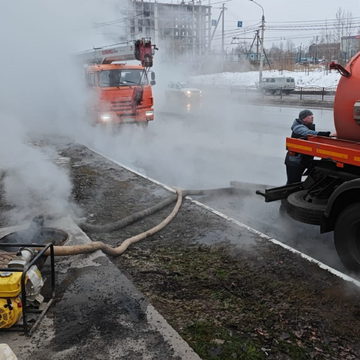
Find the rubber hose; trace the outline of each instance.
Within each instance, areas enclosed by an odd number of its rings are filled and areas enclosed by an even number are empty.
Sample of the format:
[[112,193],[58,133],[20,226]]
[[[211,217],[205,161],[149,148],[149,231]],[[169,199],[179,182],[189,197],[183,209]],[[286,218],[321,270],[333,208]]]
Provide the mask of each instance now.
[[[174,202],[176,199],[176,197],[169,197],[158,204],[138,212],[130,215],[118,221],[112,223],[101,225],[95,225],[84,222],[84,223],[79,224],[82,230],[96,233],[103,232],[109,233],[118,230],[135,222],[138,220],[155,213],[160,210]],[[225,192],[233,190],[233,188],[226,187],[228,188],[222,188],[202,190],[183,190],[183,197],[190,195],[202,195],[214,193],[219,192]]]
[[[183,191],[179,189],[176,189],[177,199],[175,206],[170,214],[158,225],[144,232],[125,240],[118,246],[114,248],[103,242],[91,242],[90,244],[63,246],[54,246],[54,256],[65,256],[91,253],[98,250],[102,250],[105,254],[113,256],[119,256],[132,244],[151,236],[161,230],[173,220],[177,214],[181,206],[184,197],[190,195],[202,195],[219,192],[229,191],[233,188],[217,188],[219,189],[197,190],[187,190]],[[163,207],[173,202],[175,198],[168,198],[156,206],[146,209],[138,213],[147,213],[148,216],[151,212],[151,209],[157,208],[161,205]],[[113,228],[115,224],[119,225],[121,223],[123,227],[126,222],[125,220],[131,218],[132,216],[127,217],[117,223],[106,225]],[[134,218],[138,218],[139,214],[135,214]],[[47,255],[50,255],[50,250],[47,250]]]
[[[97,250],[102,250],[105,254],[113,256],[119,256],[132,244],[148,237],[163,229],[165,226],[171,222],[178,212],[181,206],[184,195],[180,189],[176,189],[177,197],[177,201],[175,206],[172,211],[161,223],[150,229],[142,233],[124,240],[120,245],[114,248],[102,242],[93,242],[89,244],[78,245],[64,246],[54,246],[54,256],[62,256],[75,255],[89,253],[93,252]],[[50,255],[50,250],[47,250],[47,255]]]
[[174,202],[177,197],[171,196],[158,204],[138,212],[128,216],[118,221],[109,224],[101,225],[96,225],[85,223],[80,224],[81,229],[85,231],[96,232],[94,233],[101,232],[105,232],[109,233],[120,229],[135,222],[140,219],[150,215],[160,210]]

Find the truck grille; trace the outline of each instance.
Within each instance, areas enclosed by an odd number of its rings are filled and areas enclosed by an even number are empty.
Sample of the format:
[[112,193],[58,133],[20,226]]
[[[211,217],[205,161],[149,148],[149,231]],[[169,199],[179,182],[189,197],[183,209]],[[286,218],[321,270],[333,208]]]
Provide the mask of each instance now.
[[120,100],[118,101],[111,101],[110,103],[111,107],[111,111],[118,112],[124,112],[131,113],[133,112],[132,101],[130,100]]

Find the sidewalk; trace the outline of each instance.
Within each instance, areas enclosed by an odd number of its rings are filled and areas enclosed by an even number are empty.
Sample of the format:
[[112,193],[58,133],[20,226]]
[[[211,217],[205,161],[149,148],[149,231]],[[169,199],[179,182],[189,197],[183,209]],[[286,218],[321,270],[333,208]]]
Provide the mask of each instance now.
[[[63,258],[56,258],[56,265],[57,285],[56,300],[32,337],[26,337],[22,333],[6,332],[1,333],[1,342],[8,344],[19,360],[35,359],[42,360],[120,359],[173,359],[196,360],[200,359],[188,345],[134,286],[100,250],[90,255],[80,255]],[[70,236],[67,245],[89,243],[90,239],[68,218],[45,226],[59,228],[68,232]],[[19,227],[0,229],[0,236],[4,236],[7,232],[18,231]]]

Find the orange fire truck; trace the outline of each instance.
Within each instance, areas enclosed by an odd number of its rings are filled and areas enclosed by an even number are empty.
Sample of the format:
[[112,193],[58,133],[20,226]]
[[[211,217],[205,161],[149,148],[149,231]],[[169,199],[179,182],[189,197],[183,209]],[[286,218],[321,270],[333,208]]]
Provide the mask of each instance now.
[[314,160],[305,180],[299,183],[284,186],[265,190],[265,193],[257,192],[265,197],[266,202],[277,200],[282,200],[289,215],[295,219],[305,223],[320,225],[320,232],[334,231],[334,241],[337,252],[342,262],[349,270],[360,271],[360,52],[349,61],[345,68],[333,62],[330,67],[339,71],[342,76],[337,87],[334,105],[334,121],[337,134],[337,138],[310,136],[306,139],[286,138],[286,147],[288,151],[313,156]]
[[[153,97],[151,85],[155,84],[155,74],[149,70],[153,64],[153,57],[156,46],[152,45],[150,39],[142,39],[136,41],[100,48],[96,48],[84,52],[80,54],[81,61],[87,65],[86,69],[87,81],[88,86],[95,91],[95,95],[92,99],[94,102],[91,107],[91,112],[92,122],[96,124],[108,124],[135,123],[145,125],[154,118],[153,101]],[[130,65],[122,61],[135,60],[141,61],[139,65]]]

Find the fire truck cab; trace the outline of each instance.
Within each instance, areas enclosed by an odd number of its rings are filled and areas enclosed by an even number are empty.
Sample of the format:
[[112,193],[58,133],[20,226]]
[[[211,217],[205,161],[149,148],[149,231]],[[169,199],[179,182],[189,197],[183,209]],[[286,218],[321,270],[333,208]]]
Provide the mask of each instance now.
[[[150,40],[142,39],[134,42],[102,48],[98,48],[84,52],[81,56],[87,65],[86,70],[87,84],[95,93],[92,98],[94,102],[91,106],[91,116],[93,124],[111,124],[134,123],[146,125],[150,121],[154,119],[153,98],[151,86],[155,84],[155,74],[149,70],[153,63],[153,55],[155,47]],[[130,60],[137,60],[141,63],[136,65],[123,62]]]

